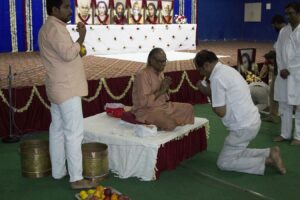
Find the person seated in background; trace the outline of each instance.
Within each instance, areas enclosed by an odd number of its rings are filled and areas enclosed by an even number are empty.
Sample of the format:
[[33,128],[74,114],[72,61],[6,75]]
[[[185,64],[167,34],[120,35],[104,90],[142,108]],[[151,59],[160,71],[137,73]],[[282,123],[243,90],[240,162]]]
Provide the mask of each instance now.
[[219,62],[217,56],[212,51],[202,50],[196,54],[194,60],[195,68],[199,71],[200,75],[205,76],[207,80],[204,85],[200,80],[197,84],[198,89],[205,95],[210,96],[212,101],[212,109],[221,118],[223,123],[228,128],[229,133],[225,140],[223,148],[218,158],[217,165],[221,170],[242,172],[252,174],[263,175],[265,171],[266,166],[271,166],[276,167],[280,174],[286,174],[286,169],[280,153],[279,147],[274,147],[262,149],[254,149],[248,148],[249,143],[256,137],[260,129],[261,122],[258,110],[254,105],[251,99],[249,87],[241,75],[233,68]]
[[135,115],[137,121],[148,124],[156,125],[159,130],[172,131],[178,126],[194,123],[194,114],[193,105],[185,103],[170,102],[169,99],[168,91],[172,82],[170,77],[164,77],[163,71],[166,65],[167,60],[165,52],[160,48],[155,48],[151,50],[148,56],[147,66],[143,69],[137,73],[134,81],[133,86],[132,98],[133,104],[131,112]]
[[276,123],[279,123],[280,119],[279,115],[278,114],[278,104],[275,100],[274,102],[274,83],[278,72],[277,71],[276,52],[273,50],[271,50],[271,51],[264,55],[265,61],[265,62],[260,72],[260,78],[263,79],[264,79],[264,77],[268,76],[269,84],[270,88],[269,99],[269,115],[266,117],[261,119],[264,121]]

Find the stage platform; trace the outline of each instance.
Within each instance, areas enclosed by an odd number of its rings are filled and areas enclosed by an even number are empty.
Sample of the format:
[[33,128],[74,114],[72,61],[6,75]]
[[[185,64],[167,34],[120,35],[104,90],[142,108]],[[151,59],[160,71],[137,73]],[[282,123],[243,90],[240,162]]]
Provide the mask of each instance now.
[[[39,55],[39,52],[24,52],[20,53],[0,53],[0,88],[6,88],[7,84],[6,77],[8,73],[8,66],[11,65],[15,77],[13,83],[13,87],[37,86],[44,85],[45,74],[45,70],[42,65]],[[97,80],[101,78],[112,78],[130,76],[134,74],[145,65],[143,62],[132,61],[116,59],[113,55],[105,57],[89,56],[83,58],[83,60],[88,80]],[[219,57],[220,61],[231,66],[237,66],[237,48],[257,48],[256,58],[256,62],[260,63],[264,61],[263,55],[272,49],[272,43],[265,43],[245,42],[237,41],[235,42],[202,42],[197,45],[197,50],[189,51],[183,51],[186,52],[195,53],[200,50],[207,49],[215,52]],[[191,59],[182,60],[176,61],[172,60],[168,62],[165,70],[166,72],[190,70],[194,70],[195,69]]]
[[89,143],[100,142],[108,145],[108,157],[109,169],[121,178],[137,177],[142,180],[147,181],[158,179],[161,171],[175,169],[178,164],[182,161],[189,158],[199,152],[206,150],[207,146],[207,140],[209,133],[209,121],[204,118],[195,117],[195,123],[191,125],[179,126],[173,131],[158,131],[157,135],[153,136],[137,137],[134,133],[134,124],[127,124],[121,123],[122,120],[108,116],[104,111],[103,113],[89,117],[84,119],[84,143]]
[[[13,81],[13,108],[15,112],[14,123],[17,128],[13,131],[22,134],[33,131],[48,130],[50,122],[49,102],[46,95],[44,83],[45,75],[45,70],[42,65],[38,52],[25,52],[21,53],[4,53],[0,54],[0,117],[1,121],[0,128],[0,137],[7,135],[9,123],[8,117],[9,115],[7,83],[8,66],[11,65],[14,76]],[[103,112],[105,103],[112,102],[119,102],[128,105],[132,105],[131,96],[132,85],[134,78],[134,74],[139,70],[145,66],[145,59],[148,54],[144,54],[139,62],[131,60],[123,60],[110,57],[87,56],[83,58],[84,65],[88,81],[89,89],[89,93],[88,97],[83,98],[83,109],[84,117],[91,116]],[[165,70],[165,74],[171,77],[173,81],[171,86],[170,95],[171,101],[186,102],[193,104],[207,103],[207,98],[199,92],[195,86],[197,82],[201,78],[198,72],[195,68],[191,59],[196,52],[202,49],[208,49],[213,51],[220,57],[220,61],[234,67],[237,59],[237,48],[257,48],[256,58],[257,62],[262,62],[264,54],[273,48],[271,43],[236,42],[203,42],[198,45],[196,51],[184,51],[192,54],[186,54],[187,60],[175,60],[169,59]]]

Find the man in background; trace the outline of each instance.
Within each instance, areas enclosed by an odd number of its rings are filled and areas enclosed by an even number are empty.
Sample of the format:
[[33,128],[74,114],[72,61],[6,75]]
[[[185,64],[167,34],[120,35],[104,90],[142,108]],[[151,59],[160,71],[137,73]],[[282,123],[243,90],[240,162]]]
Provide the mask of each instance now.
[[273,16],[271,22],[272,26],[277,33],[279,33],[281,29],[285,26],[286,26],[286,23],[284,17],[281,15],[277,14]]
[[279,111],[281,118],[281,132],[280,136],[275,137],[274,141],[278,142],[292,139],[293,117],[293,111],[294,107],[296,108],[295,113],[295,127],[293,139],[290,145],[300,145],[300,88],[299,90],[300,82],[300,14],[300,4],[297,2],[293,2],[288,4],[285,8],[285,12],[287,19],[289,23],[281,29],[275,48],[278,68],[278,75],[275,81],[274,99],[279,102]]

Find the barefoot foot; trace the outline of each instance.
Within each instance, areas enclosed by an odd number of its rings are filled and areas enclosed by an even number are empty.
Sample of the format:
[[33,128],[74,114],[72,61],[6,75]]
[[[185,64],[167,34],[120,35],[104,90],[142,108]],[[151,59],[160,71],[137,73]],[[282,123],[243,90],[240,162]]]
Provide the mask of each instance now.
[[272,147],[271,150],[270,156],[273,161],[275,166],[279,172],[280,173],[282,174],[286,174],[286,169],[283,162],[280,151],[280,149],[277,145],[276,147]]

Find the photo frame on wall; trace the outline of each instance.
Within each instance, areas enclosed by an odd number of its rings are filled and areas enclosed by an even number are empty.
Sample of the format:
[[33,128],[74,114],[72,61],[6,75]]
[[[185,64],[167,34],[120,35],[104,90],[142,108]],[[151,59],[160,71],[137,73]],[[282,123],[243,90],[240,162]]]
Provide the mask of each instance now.
[[262,3],[258,3],[260,2],[256,3],[245,3],[244,6],[244,22],[261,22],[262,14]]
[[75,23],[81,22],[85,24],[85,25],[89,25],[93,24],[93,5],[94,1],[92,0],[75,0]]
[[121,25],[128,24],[128,10],[126,8],[126,0],[115,0],[114,4],[113,15],[112,19],[111,24]]
[[106,25],[110,24],[111,8],[110,10],[109,0],[95,0],[95,4],[94,19],[94,24],[97,25]]
[[160,13],[160,23],[163,24],[172,24],[173,22],[174,5],[174,1],[172,0],[163,0],[161,1],[162,7]]
[[159,11],[158,6],[158,1],[151,0],[153,1],[147,1],[147,5],[145,11],[145,18],[144,23],[147,24],[159,24],[160,9]]
[[129,24],[143,24],[144,22],[144,9],[143,0],[131,0],[131,5],[129,11],[128,20],[129,18]]

